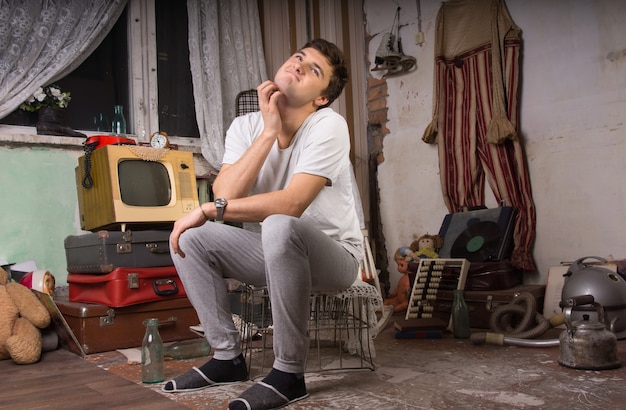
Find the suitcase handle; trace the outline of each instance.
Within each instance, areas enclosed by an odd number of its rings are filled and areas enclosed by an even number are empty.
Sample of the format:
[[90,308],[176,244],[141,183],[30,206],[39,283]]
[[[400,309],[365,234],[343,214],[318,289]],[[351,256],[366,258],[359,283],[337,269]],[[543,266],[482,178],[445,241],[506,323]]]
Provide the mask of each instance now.
[[170,317],[166,320],[159,320],[159,327],[172,326],[176,325],[177,319],[177,317],[173,316],[171,317]]
[[156,254],[167,254],[171,253],[169,247],[159,247],[157,243],[150,243],[145,245],[148,248],[149,252]]
[[[163,296],[170,296],[178,293],[178,287],[175,281],[171,279],[161,279],[153,282],[153,288],[156,295]],[[172,286],[171,288],[161,289],[162,286]]]

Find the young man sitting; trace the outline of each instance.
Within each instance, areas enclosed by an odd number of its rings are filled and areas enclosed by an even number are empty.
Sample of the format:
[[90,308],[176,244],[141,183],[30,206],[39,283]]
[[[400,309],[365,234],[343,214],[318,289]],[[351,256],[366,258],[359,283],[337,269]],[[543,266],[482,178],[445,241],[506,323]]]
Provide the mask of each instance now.
[[[169,392],[185,392],[248,379],[247,367],[242,353],[240,335],[232,320],[225,278],[232,278],[253,286],[267,286],[272,311],[274,362],[269,374],[230,403],[229,409],[268,409],[280,407],[308,396],[304,378],[305,364],[309,348],[308,325],[310,292],[346,289],[355,281],[362,252],[362,235],[353,195],[349,132],[345,119],[328,107],[341,93],[348,79],[344,57],[335,44],[316,38],[293,54],[278,70],[273,81],[266,81],[257,88],[260,111],[236,118],[227,132],[222,167],[213,185],[215,202],[206,203],[175,223],[170,240],[173,259],[188,296],[196,310],[214,354],[210,361],[166,383],[162,390]],[[260,233],[222,224],[223,220],[242,222],[262,222]]]

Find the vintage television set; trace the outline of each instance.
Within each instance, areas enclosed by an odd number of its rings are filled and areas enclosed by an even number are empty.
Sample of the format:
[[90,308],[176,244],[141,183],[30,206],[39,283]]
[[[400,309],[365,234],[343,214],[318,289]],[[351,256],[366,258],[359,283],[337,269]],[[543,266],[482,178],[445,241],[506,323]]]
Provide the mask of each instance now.
[[75,172],[81,229],[93,232],[104,229],[161,229],[170,228],[175,221],[199,205],[192,152],[167,149],[157,149],[148,147],[129,145],[115,145],[109,144],[79,157]]

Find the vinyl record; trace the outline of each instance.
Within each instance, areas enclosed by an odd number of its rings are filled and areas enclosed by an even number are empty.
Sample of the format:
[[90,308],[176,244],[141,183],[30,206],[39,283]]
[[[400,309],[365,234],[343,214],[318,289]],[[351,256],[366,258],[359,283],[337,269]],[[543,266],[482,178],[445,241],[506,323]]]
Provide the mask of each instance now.
[[454,242],[451,249],[451,258],[464,258],[472,262],[484,262],[492,259],[492,255],[496,252],[501,240],[501,234],[500,229],[497,223],[490,221],[483,221],[471,225],[460,234]]
[[440,258],[452,258],[451,251],[452,246],[457,238],[462,233],[469,227],[479,222],[484,222],[491,221],[497,224],[500,230],[501,241],[496,250],[490,257],[490,261],[498,261],[510,259],[512,251],[514,226],[516,215],[515,209],[511,207],[502,206],[497,208],[485,209],[479,209],[448,214],[443,219],[439,234],[443,239],[443,245],[438,252]]

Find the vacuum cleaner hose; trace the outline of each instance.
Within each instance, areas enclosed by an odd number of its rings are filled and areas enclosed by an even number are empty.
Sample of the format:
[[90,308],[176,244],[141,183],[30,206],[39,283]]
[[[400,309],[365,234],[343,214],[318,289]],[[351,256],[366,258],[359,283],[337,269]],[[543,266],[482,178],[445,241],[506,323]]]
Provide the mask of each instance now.
[[[533,340],[528,340],[540,336],[544,333],[551,327],[555,327],[563,323],[564,319],[562,314],[556,315],[548,320],[541,314],[536,311],[536,301],[533,295],[524,291],[508,304],[497,307],[492,314],[490,318],[490,327],[493,332],[485,332],[475,333],[471,335],[470,340],[475,344],[481,344],[486,343],[500,345],[509,345],[529,347],[550,347],[559,345],[559,339]],[[514,327],[512,318],[522,316],[522,318]]]
[[505,336],[504,334],[488,332],[483,332],[479,333],[475,333],[471,335],[471,341],[475,344],[481,344],[488,343],[486,344],[505,345],[527,347],[552,347],[559,346],[559,339],[530,340],[514,337]]

